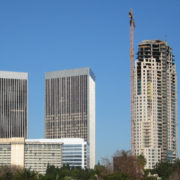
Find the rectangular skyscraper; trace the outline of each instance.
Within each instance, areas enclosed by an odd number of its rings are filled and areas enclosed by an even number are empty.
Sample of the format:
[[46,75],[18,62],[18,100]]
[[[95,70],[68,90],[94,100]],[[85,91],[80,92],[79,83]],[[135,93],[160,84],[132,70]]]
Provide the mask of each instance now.
[[46,127],[45,136],[47,138],[82,138],[89,143],[90,159],[90,168],[94,168],[95,162],[95,76],[92,71],[88,68],[82,68],[80,69],[67,70],[52,72],[47,72],[45,75],[46,82],[45,84],[46,88],[45,93],[45,129]]
[[172,49],[166,44],[168,43],[158,40],[147,40],[140,42],[138,50],[138,59],[136,60],[134,74],[135,78],[134,79],[135,88],[134,99],[134,108],[135,112],[134,127],[134,146],[136,155],[144,154],[147,161],[146,168],[153,168],[157,162],[162,161],[166,161],[173,162],[177,157],[177,113],[177,80],[176,69],[172,53]]
[[27,90],[28,84],[28,74],[26,73],[12,72],[4,71],[0,71],[0,138],[21,137],[27,138],[27,126],[28,116],[27,118],[28,110],[28,92],[27,94],[28,88]]

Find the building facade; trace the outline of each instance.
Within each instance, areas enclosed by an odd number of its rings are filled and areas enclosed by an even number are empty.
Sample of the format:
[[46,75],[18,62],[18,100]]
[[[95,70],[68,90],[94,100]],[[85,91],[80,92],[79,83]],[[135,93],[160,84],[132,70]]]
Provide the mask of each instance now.
[[90,162],[89,168],[94,168],[95,162],[95,76],[92,71],[88,68],[83,68],[79,69],[67,70],[52,72],[47,72],[45,75],[45,138],[83,138],[89,144]]
[[0,165],[3,166],[8,166],[12,165],[19,166],[23,168],[30,168],[35,171],[44,174],[46,171],[48,165],[53,165],[56,167],[62,167],[62,144],[59,140],[49,139],[32,139],[16,138],[1,138],[0,141]]
[[63,138],[59,141],[63,143],[62,148],[62,161],[63,165],[69,165],[71,167],[79,167],[84,169],[85,168],[89,168],[89,147],[88,143],[81,138]]
[[28,74],[26,73],[12,72],[4,71],[0,71],[0,138],[20,137],[24,137],[27,138],[28,131],[27,127],[28,121]]
[[45,173],[48,165],[53,165],[60,168],[64,165],[68,165],[72,168],[73,167],[88,168],[89,162],[89,147],[87,143],[84,139],[78,138],[74,138],[52,139],[34,139],[14,138],[0,138],[0,166],[9,166],[13,165],[22,167],[26,168],[30,168],[35,171],[43,174]]
[[25,140],[24,155],[24,167],[26,168],[30,168],[33,170],[43,174],[45,173],[48,165],[52,165],[56,167],[62,167],[62,144],[59,140],[51,139],[27,139]]
[[177,81],[176,68],[175,63],[173,58],[172,49],[166,44],[168,43],[158,40],[147,40],[140,43],[138,49],[138,57],[135,63],[134,76],[135,76],[134,81],[135,86],[134,99],[134,127],[133,131],[135,155],[145,154],[144,155],[147,161],[146,168],[153,168],[157,162],[161,161],[166,161],[173,162],[177,157],[177,113]]

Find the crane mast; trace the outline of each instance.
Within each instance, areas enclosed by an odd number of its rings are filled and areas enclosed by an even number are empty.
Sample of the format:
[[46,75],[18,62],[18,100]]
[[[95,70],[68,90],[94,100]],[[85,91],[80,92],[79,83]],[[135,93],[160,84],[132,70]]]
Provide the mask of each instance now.
[[133,43],[134,39],[133,35],[134,37],[134,32],[135,24],[133,16],[133,9],[131,9],[130,13],[129,11],[130,23],[130,82],[131,80],[130,84],[131,88],[130,86],[131,96],[130,94],[131,102],[131,152],[133,156],[134,154],[134,48]]

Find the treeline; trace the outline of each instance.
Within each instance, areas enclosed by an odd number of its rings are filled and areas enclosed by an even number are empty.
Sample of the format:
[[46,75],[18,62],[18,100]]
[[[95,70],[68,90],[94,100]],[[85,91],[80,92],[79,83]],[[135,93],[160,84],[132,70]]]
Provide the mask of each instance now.
[[60,168],[48,165],[45,175],[40,174],[29,169],[24,169],[14,166],[8,167],[6,166],[0,167],[0,180],[156,180],[160,177],[163,180],[180,180],[180,161],[178,158],[175,163],[162,162],[158,163],[154,169],[150,170],[146,170],[144,169],[146,162],[145,158],[142,155],[137,157],[131,156],[130,152],[126,151],[117,151],[114,155],[112,160],[108,159],[103,159],[102,162],[97,164],[94,169],[71,168],[67,165]]
[[36,172],[30,169],[25,169],[14,166],[9,167],[7,166],[0,167],[0,180],[96,180],[97,178],[95,171],[96,170],[87,169],[75,168],[71,168],[67,165],[60,168],[55,167],[50,165],[51,166],[48,166],[45,174],[43,175]]

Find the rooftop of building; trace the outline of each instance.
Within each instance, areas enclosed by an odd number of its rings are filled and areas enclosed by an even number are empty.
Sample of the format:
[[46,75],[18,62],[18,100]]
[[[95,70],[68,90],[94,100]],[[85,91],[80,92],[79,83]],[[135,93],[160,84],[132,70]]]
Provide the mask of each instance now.
[[167,45],[167,42],[166,41],[158,40],[144,40],[140,42],[139,45],[152,44],[163,44]]
[[84,139],[80,138],[68,138],[52,139],[32,139],[16,138],[0,138],[0,144],[9,143],[7,144],[11,143],[9,144],[15,143],[19,144],[20,143],[42,143],[40,144],[44,143],[47,144],[45,143],[51,144],[49,143],[55,144],[53,143],[66,144],[87,144],[86,140],[85,142]]
[[5,71],[0,71],[0,78],[11,79],[26,79],[27,81],[28,77],[28,73],[26,72],[19,72]]
[[47,143],[57,143],[72,144],[82,144],[87,143],[83,140],[85,139],[79,138],[61,138],[59,139],[26,139],[25,142],[28,143],[32,142]]
[[45,75],[45,79],[59,78],[64,77],[78,76],[81,75],[90,75],[95,81],[95,77],[96,77],[92,70],[88,67],[83,68],[72,69],[66,70],[62,70],[50,72],[46,72]]

